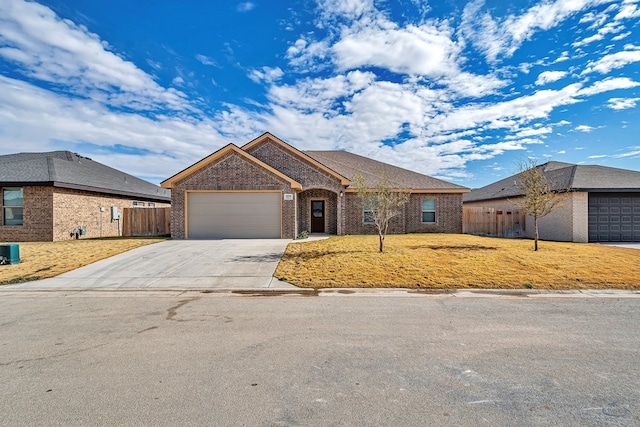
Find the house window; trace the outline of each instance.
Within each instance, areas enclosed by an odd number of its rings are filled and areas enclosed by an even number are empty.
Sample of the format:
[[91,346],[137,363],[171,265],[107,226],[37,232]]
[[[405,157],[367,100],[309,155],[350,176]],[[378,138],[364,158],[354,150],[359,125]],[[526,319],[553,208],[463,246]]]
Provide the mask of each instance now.
[[4,188],[2,191],[2,195],[3,225],[8,226],[23,226],[23,207],[24,203],[23,196],[23,188]]
[[422,223],[436,223],[436,199],[423,199],[421,203],[421,209]]
[[375,203],[373,203],[373,206],[369,206],[365,205],[363,208],[363,222],[366,224],[373,224],[374,222],[374,216],[376,212],[376,207],[377,207]]
[[133,206],[136,207],[144,207],[146,203],[138,201],[133,201]]
[[151,207],[155,207],[155,203],[151,202],[150,202],[146,204],[148,205],[146,206]]

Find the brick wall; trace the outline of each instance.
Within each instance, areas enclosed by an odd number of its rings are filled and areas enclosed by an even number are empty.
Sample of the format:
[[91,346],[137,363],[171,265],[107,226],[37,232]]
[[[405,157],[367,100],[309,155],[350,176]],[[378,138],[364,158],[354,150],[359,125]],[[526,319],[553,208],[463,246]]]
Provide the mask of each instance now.
[[[173,239],[185,239],[185,193],[190,190],[210,190],[214,191],[245,190],[280,190],[284,193],[290,194],[294,193],[289,183],[234,152],[230,152],[215,162],[197,171],[175,184],[172,190],[172,235]],[[295,220],[295,200],[282,200],[282,238],[292,239],[296,237]]]
[[[52,241],[69,240],[75,238],[74,231],[80,227],[85,227],[86,235],[80,238],[93,238],[119,236],[121,230],[118,221],[111,221],[111,206],[117,206],[120,213],[124,207],[133,207],[133,201],[140,201],[144,199],[136,198],[117,197],[85,191],[51,187],[37,186],[24,186],[23,191],[24,197],[23,220],[23,226],[0,226],[0,241]],[[154,202],[156,207],[170,207],[169,203]]]
[[[462,199],[462,194],[452,193],[431,194],[429,193],[412,193],[409,202],[406,206],[406,216],[407,220],[406,229],[406,233],[462,233],[463,214]],[[422,199],[436,199],[436,223],[422,223]]]
[[[388,234],[418,233],[462,233],[462,194],[446,194],[412,193],[401,214],[391,219]],[[356,193],[349,192],[345,195],[346,203],[346,219],[345,234],[377,234],[377,228],[372,224],[364,224],[363,219],[363,205]],[[422,223],[421,200],[426,199],[436,199],[436,223]]]
[[323,189],[330,190],[337,193],[344,189],[339,180],[312,164],[302,159],[290,151],[286,150],[276,143],[268,139],[249,150],[249,154],[255,157],[289,177],[302,184],[303,189]]
[[23,207],[23,226],[3,226],[3,210],[0,210],[0,242],[52,241],[52,216],[53,206],[52,193],[53,187],[29,186],[24,186],[23,191],[24,204]]
[[298,195],[298,233],[302,231],[310,231],[310,201],[313,196],[318,200],[325,200],[325,212],[326,218],[325,231],[330,234],[343,234],[344,224],[344,215],[342,215],[344,204],[343,198],[339,197],[340,191],[345,192],[340,180],[307,161],[273,141],[266,139],[265,141],[251,148],[248,153],[302,184],[304,191]]
[[315,189],[299,192],[298,201],[298,220],[299,228],[298,232],[306,231],[311,233],[311,200],[323,200],[325,203],[325,233],[332,234],[338,234],[338,220],[337,216],[338,208],[338,194],[327,190]]

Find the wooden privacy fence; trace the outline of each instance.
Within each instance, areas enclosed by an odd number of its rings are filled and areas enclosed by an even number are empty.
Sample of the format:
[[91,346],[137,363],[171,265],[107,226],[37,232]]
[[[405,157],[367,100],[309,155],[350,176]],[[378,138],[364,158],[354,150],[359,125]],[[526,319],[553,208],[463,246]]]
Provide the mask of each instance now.
[[501,209],[478,207],[463,207],[463,232],[467,234],[474,234],[498,237],[517,238],[525,237],[526,225],[526,215],[516,209],[501,210]]
[[127,237],[136,236],[154,236],[167,235],[171,233],[170,226],[171,207],[163,208],[124,208],[122,212],[122,235]]

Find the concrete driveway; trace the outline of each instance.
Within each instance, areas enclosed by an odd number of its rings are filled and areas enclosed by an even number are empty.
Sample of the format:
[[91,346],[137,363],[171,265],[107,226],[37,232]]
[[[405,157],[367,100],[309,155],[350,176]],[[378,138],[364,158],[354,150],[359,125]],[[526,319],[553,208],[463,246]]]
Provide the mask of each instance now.
[[3,286],[3,289],[53,290],[66,289],[78,290],[95,289],[165,289],[196,290],[219,289],[297,289],[297,287],[273,278],[273,274],[282,255],[290,240],[268,239],[251,239],[235,240],[171,240],[138,248],[89,265],[53,278],[15,285]]

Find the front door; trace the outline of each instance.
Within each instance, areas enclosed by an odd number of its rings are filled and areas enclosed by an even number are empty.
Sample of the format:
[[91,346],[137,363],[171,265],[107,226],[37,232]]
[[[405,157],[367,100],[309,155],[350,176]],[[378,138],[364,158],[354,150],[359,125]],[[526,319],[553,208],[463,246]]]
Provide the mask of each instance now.
[[320,200],[311,201],[311,233],[325,233],[325,205],[324,201]]

